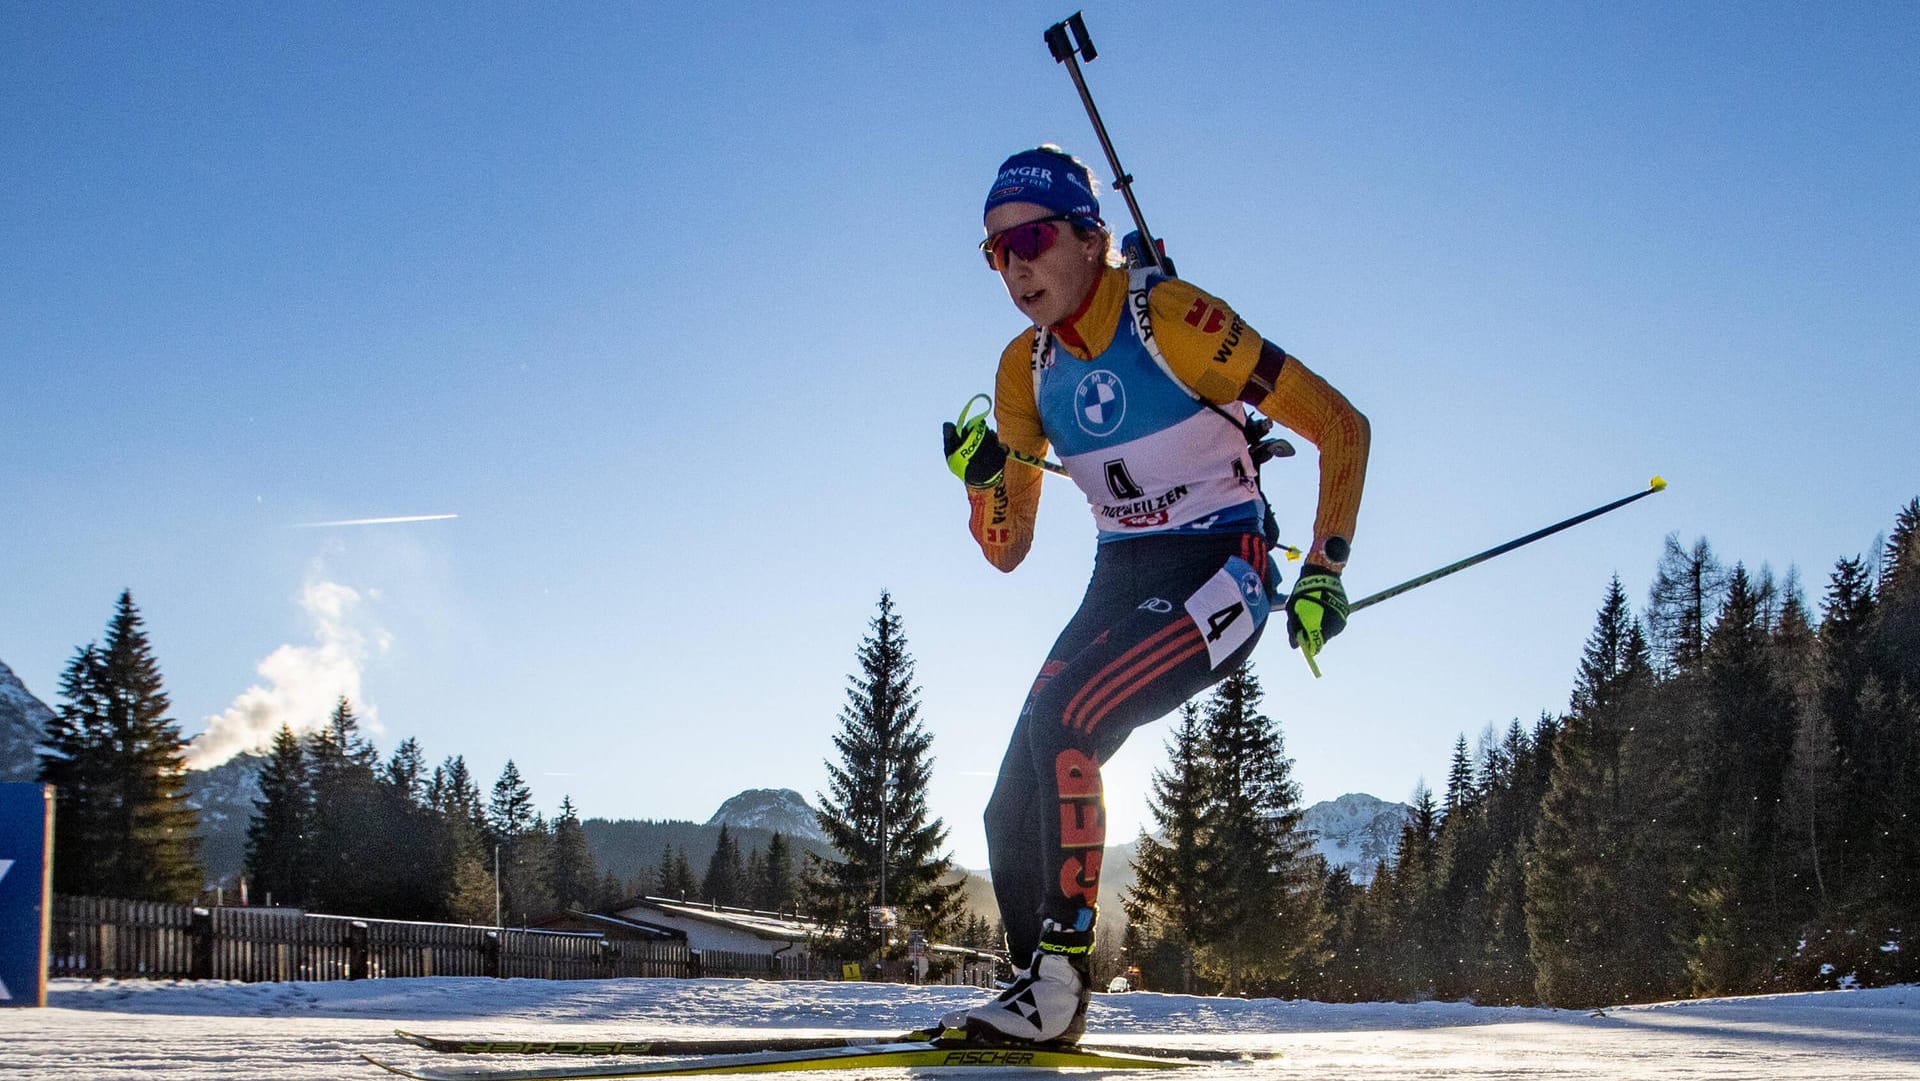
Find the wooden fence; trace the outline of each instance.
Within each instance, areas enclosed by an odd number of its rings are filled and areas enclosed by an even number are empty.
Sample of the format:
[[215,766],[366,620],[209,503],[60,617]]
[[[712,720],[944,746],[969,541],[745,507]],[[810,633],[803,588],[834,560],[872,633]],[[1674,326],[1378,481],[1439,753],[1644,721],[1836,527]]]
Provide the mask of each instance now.
[[600,934],[360,919],[307,913],[298,909],[212,907],[55,895],[49,969],[52,977],[79,977],[221,979],[247,982],[445,976],[562,979],[637,977],[742,977],[768,979],[839,979],[839,965],[815,958],[690,949],[684,942],[613,941]]

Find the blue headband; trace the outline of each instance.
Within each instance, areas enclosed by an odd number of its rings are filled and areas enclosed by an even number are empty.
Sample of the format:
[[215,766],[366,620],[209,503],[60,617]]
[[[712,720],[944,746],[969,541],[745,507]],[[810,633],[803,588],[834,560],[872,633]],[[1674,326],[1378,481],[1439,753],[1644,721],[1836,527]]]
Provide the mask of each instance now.
[[1004,161],[986,200],[983,214],[1002,204],[1020,202],[1036,204],[1059,214],[1099,222],[1099,203],[1093,192],[1092,180],[1086,167],[1063,153],[1037,149],[1017,153]]

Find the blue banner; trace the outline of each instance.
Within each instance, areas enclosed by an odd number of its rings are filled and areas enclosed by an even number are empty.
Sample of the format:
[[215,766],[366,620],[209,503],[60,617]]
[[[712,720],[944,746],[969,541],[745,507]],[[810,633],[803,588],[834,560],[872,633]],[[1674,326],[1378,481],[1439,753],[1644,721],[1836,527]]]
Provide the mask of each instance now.
[[45,1006],[47,962],[51,914],[51,869],[54,787],[35,783],[0,783],[0,1006]]

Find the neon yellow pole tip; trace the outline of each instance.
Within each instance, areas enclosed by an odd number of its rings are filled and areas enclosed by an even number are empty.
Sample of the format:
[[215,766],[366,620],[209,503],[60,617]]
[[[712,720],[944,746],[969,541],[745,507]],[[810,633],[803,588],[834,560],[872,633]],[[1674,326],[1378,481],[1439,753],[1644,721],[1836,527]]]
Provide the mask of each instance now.
[[1656,475],[1650,480],[1650,490],[1657,492],[1665,490],[1667,486],[1667,482],[1660,476]]

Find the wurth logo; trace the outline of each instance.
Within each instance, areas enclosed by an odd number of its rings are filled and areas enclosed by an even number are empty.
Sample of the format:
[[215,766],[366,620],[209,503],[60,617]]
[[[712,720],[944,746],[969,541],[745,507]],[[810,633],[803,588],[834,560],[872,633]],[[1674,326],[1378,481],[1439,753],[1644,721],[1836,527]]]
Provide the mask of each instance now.
[[1201,298],[1196,300],[1184,317],[1185,322],[1209,335],[1217,334],[1227,325],[1228,317],[1224,311]]

